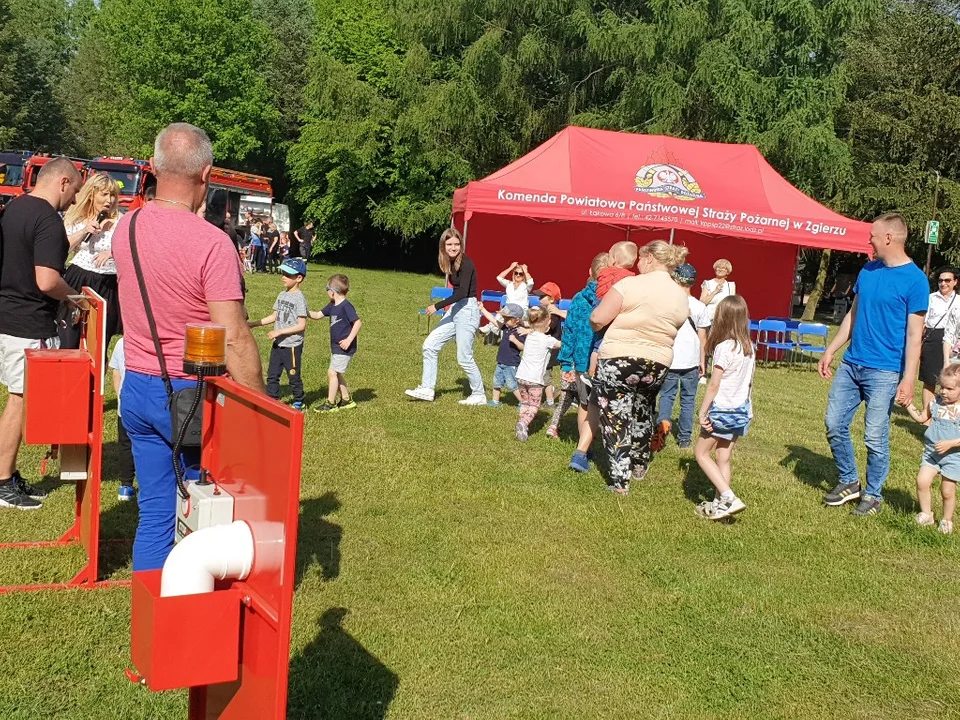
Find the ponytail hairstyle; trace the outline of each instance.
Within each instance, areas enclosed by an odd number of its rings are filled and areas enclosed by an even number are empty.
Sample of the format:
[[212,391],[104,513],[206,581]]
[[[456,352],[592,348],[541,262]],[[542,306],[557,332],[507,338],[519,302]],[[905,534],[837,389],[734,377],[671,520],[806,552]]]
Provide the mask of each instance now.
[[528,313],[528,324],[531,330],[544,333],[550,328],[550,312],[543,308],[538,306],[530,309]]
[[727,340],[732,340],[739,345],[741,352],[746,356],[753,356],[753,346],[749,332],[749,314],[747,305],[742,296],[732,295],[724,298],[717,306],[716,313],[707,339],[706,354],[712,354],[718,345]]
[[[463,255],[463,242],[461,233],[455,228],[452,227],[447,229],[441,234],[439,244],[439,254],[438,261],[440,269],[445,275],[449,275],[453,272],[458,272],[461,266]],[[459,255],[451,261],[445,250],[445,243],[452,238],[457,239],[460,243],[461,249]]]
[[639,252],[644,255],[653,257],[656,262],[665,267],[668,273],[672,273],[674,269],[685,262],[689,250],[685,246],[679,245],[672,245],[662,240],[655,240],[642,247]]

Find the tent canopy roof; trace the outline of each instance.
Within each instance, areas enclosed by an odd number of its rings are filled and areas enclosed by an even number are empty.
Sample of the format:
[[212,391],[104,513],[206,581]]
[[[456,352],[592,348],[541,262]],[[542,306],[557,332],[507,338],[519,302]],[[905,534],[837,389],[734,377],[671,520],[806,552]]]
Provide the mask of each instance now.
[[870,225],[838,215],[798,190],[772,168],[755,146],[704,142],[669,137],[608,131],[569,126],[543,144],[502,169],[455,192],[453,210],[467,219],[475,213],[514,215],[546,220],[568,220],[650,228],[674,228],[709,234],[751,238],[814,247],[867,253]]

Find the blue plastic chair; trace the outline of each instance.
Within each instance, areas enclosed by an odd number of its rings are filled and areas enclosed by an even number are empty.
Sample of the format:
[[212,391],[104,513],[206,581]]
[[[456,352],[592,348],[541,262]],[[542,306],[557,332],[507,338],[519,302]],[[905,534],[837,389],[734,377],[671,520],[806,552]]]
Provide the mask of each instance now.
[[777,320],[765,319],[758,322],[758,345],[765,347],[765,362],[769,361],[769,354],[770,348],[779,351],[794,353],[796,346],[789,338],[786,322],[782,320]]
[[[824,354],[827,348],[828,329],[826,325],[819,323],[804,323],[800,322],[797,331],[797,340],[796,347],[800,354],[800,362],[804,362],[804,352]],[[805,342],[803,338],[810,338],[815,339],[814,342]]]
[[759,338],[759,321],[753,320],[748,320],[749,328],[749,334],[754,347],[756,349]]
[[539,307],[540,303],[540,298],[536,296],[530,295],[528,298],[528,306],[531,308],[535,307]]
[[572,303],[572,299],[561,299],[558,304],[558,308],[565,311],[569,309]]
[[485,290],[481,292],[481,297],[480,299],[481,303],[492,302],[499,303],[502,308],[506,295],[504,291],[490,290]]
[[[447,299],[453,295],[453,289],[442,286],[436,286],[431,289],[430,304],[436,303],[437,301]],[[429,333],[430,327],[431,316],[426,314],[426,308],[421,308],[418,313],[418,333],[420,330],[420,321],[422,317],[426,317],[426,332]],[[438,310],[435,316],[441,318],[446,314],[446,310]]]

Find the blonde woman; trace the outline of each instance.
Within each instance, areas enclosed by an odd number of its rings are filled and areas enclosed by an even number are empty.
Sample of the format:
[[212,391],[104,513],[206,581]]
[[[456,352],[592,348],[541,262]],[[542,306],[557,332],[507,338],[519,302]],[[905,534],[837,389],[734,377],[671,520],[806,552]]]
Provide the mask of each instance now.
[[423,342],[423,370],[421,385],[405,392],[410,398],[429,402],[434,400],[437,375],[438,355],[443,346],[452,339],[456,340],[458,362],[468,377],[472,393],[459,403],[465,405],[485,405],[487,401],[481,374],[473,355],[473,344],[480,320],[480,311],[477,296],[477,276],[474,264],[464,253],[462,237],[456,229],[448,228],[440,237],[438,263],[453,290],[452,296],[425,309],[427,315],[433,315],[439,310],[447,308],[446,315]]
[[631,480],[640,480],[646,475],[652,455],[651,442],[654,436],[656,400],[673,359],[673,347],[678,331],[690,316],[687,293],[678,286],[670,274],[686,259],[687,248],[656,240],[640,248],[637,263],[638,275],[625,278],[614,284],[591,314],[590,323],[596,333],[607,327],[600,349],[594,385],[598,405],[600,434],[607,454],[610,477],[609,488],[622,496],[628,494]]
[[[88,286],[105,299],[107,307],[105,351],[114,335],[122,334],[122,329],[117,288],[117,275],[112,253],[112,236],[119,217],[118,203],[119,187],[109,175],[97,173],[89,177],[79,192],[75,204],[66,211],[64,219],[72,260],[63,279],[76,290]],[[81,327],[73,323],[70,308],[65,304],[61,304],[57,325],[61,348],[74,349],[79,347]]]
[[732,273],[732,265],[727,259],[718,259],[713,266],[715,277],[704,281],[701,286],[702,291],[700,300],[707,306],[708,317],[711,323],[721,300],[736,293],[735,283],[727,279]]

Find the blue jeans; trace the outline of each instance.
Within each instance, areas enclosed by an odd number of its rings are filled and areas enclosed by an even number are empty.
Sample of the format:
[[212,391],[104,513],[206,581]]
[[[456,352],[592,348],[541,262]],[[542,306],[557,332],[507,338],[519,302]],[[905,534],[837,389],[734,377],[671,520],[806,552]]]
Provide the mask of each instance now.
[[447,313],[425,340],[423,344],[423,371],[421,387],[434,389],[436,384],[438,357],[440,351],[446,343],[455,338],[457,347],[457,361],[467,375],[472,393],[484,393],[484,387],[480,371],[474,359],[473,350],[474,339],[480,323],[480,311],[476,298],[466,298],[447,308]]
[[695,402],[699,378],[699,369],[695,367],[687,370],[670,370],[667,374],[659,395],[659,409],[657,424],[665,420],[670,421],[678,388],[680,393],[680,413],[678,423],[677,442],[683,444],[690,443],[692,438]]
[[872,369],[846,362],[841,362],[830,389],[825,420],[827,436],[839,474],[839,481],[846,484],[860,482],[850,432],[850,426],[854,416],[861,403],[866,402],[864,442],[867,450],[866,495],[879,500],[889,471],[889,440],[890,416],[900,378],[897,372]]
[[[174,545],[177,494],[175,474],[172,463],[171,421],[167,395],[162,379],[127,370],[121,390],[122,420],[131,442],[139,489],[138,495],[139,521],[133,546],[133,571],[160,569]],[[199,449],[193,448],[181,455],[181,461],[186,465],[199,463]],[[196,381],[171,379],[175,391],[196,386]]]

